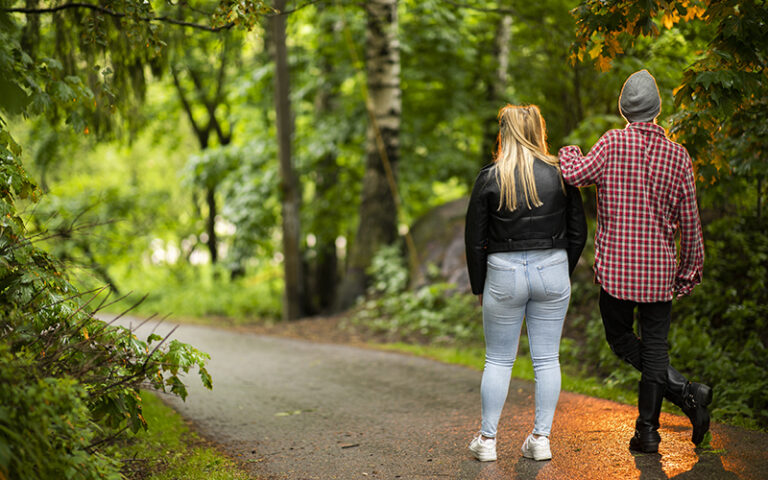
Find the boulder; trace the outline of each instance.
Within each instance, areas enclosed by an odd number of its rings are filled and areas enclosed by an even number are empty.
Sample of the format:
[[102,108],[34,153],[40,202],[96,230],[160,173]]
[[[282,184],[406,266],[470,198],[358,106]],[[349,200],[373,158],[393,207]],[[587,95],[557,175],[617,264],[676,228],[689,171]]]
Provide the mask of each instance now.
[[469,279],[466,266],[466,260],[464,242],[464,228],[466,211],[469,198],[464,197],[439,206],[433,209],[414,222],[410,232],[416,247],[418,258],[417,265],[410,265],[411,288],[417,288],[427,283],[446,282],[455,284],[458,290],[462,292],[470,291]]

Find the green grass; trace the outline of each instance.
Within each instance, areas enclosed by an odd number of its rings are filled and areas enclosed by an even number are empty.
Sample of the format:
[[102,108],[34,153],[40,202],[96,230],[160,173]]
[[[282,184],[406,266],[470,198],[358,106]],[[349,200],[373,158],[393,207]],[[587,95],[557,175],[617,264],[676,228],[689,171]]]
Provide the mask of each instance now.
[[[466,366],[481,371],[484,365],[485,348],[478,346],[448,346],[418,345],[403,343],[391,343],[373,346],[386,350],[403,352],[448,363]],[[637,400],[636,393],[605,384],[602,380],[592,377],[583,377],[572,371],[565,365],[561,365],[563,370],[562,379],[562,390],[574,392],[615,401],[627,404],[635,404]],[[533,381],[534,376],[532,363],[527,353],[522,353],[517,356],[511,375],[515,378]]]
[[[447,363],[465,366],[479,371],[483,369],[485,352],[484,347],[471,345],[465,346],[443,346],[401,343],[371,344],[376,349],[406,353]],[[562,376],[562,390],[614,401],[625,404],[637,405],[637,393],[617,386],[612,386],[608,382],[598,378],[585,376],[568,364],[561,362]],[[521,351],[516,358],[511,377],[525,380],[534,381],[534,376],[532,363],[527,351],[527,340],[524,335],[521,339]],[[752,420],[741,417],[730,417],[717,421],[722,421],[730,425],[747,429],[765,431]],[[664,412],[683,415],[682,411],[668,402],[664,402],[661,408]]]
[[179,414],[165,404],[154,394],[142,391],[143,414],[149,426],[148,431],[141,431],[135,436],[130,435],[124,444],[115,447],[126,461],[128,478],[140,478],[144,480],[246,480],[254,478],[239,468],[235,462],[215,449],[208,446],[193,432],[187,426]]

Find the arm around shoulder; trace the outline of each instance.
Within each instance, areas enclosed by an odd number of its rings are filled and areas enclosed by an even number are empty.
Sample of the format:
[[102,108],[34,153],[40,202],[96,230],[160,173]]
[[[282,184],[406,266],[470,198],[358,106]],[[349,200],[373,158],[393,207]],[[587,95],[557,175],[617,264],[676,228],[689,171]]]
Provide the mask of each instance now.
[[601,179],[603,166],[605,163],[610,145],[608,134],[605,134],[593,147],[585,157],[578,146],[566,146],[561,148],[558,153],[558,157],[560,161],[561,172],[566,183],[578,187],[588,186],[599,183]]

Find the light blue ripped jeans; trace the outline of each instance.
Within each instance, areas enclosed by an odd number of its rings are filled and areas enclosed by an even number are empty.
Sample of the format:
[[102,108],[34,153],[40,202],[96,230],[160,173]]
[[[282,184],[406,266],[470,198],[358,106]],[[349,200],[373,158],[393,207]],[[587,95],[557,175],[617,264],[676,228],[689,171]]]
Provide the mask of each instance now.
[[526,319],[529,343],[536,383],[535,390],[535,419],[533,433],[546,436],[550,434],[552,422],[560,391],[561,381],[559,358],[559,348],[562,329],[570,297],[570,284],[567,254],[564,249],[551,249],[496,253],[490,254],[487,261],[488,268],[483,296],[483,319],[486,349],[486,357],[481,386],[482,410],[481,435],[495,439],[499,420],[508,392],[512,368],[516,358],[523,320]]

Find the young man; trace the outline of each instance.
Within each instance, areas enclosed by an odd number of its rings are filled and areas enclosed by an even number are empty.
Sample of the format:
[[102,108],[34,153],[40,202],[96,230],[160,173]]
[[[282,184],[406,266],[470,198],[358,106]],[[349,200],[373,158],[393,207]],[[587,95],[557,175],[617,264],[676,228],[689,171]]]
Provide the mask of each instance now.
[[[688,295],[701,280],[704,254],[700,221],[695,196],[695,182],[691,159],[684,147],[668,139],[663,128],[654,123],[661,109],[661,100],[655,80],[647,70],[640,70],[627,79],[620,94],[619,111],[629,124],[622,130],[612,130],[605,133],[585,157],[577,146],[566,146],[559,151],[562,174],[566,182],[577,187],[597,185],[598,221],[595,237],[595,279],[601,286],[599,305],[608,343],[615,354],[643,373],[639,384],[638,415],[635,434],[629,443],[630,449],[650,453],[657,452],[660,439],[658,432],[661,403],[664,396],[679,407],[691,420],[693,428],[692,442],[698,446],[709,428],[708,406],[712,399],[712,389],[706,385],[690,382],[679,372],[669,365],[668,338],[672,297]],[[639,339],[633,329],[635,310],[638,310]],[[680,235],[679,262],[677,258],[675,233]]]

